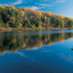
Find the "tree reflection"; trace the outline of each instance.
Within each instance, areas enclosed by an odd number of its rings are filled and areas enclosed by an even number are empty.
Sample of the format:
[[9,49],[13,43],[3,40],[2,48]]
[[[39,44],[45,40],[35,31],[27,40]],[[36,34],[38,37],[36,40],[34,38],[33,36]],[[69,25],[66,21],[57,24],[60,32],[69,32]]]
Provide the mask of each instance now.
[[[62,42],[67,39],[73,38],[73,33],[58,33],[54,34],[56,33],[52,34],[47,34],[33,35],[14,35],[17,33],[13,32],[8,33],[4,32],[5,33],[0,33],[0,52],[9,51],[16,51],[20,49],[33,49],[35,47],[40,47],[46,45],[51,45],[56,43],[57,42]],[[11,35],[10,36],[10,34],[11,34]]]

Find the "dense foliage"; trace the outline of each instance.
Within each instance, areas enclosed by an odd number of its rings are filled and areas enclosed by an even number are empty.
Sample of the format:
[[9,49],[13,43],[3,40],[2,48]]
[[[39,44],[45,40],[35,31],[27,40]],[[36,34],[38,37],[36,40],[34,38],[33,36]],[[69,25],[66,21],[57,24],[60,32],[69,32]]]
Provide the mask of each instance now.
[[73,25],[73,19],[68,17],[65,17],[61,15],[57,15],[49,12],[46,12],[38,11],[26,8],[16,8],[13,6],[4,6],[0,5],[0,27],[15,27],[22,28],[20,27],[29,28],[49,28],[53,27],[60,28],[70,28],[71,27],[72,29]]

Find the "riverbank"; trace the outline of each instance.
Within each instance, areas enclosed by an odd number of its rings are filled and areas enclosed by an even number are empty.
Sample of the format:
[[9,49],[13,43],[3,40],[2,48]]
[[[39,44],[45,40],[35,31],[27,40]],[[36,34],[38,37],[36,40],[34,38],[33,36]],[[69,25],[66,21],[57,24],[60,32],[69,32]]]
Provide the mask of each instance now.
[[0,32],[5,32],[18,31],[36,31],[43,30],[41,31],[48,30],[62,30],[73,29],[71,28],[63,28],[65,29],[61,28],[6,28],[2,27],[1,29],[0,27]]

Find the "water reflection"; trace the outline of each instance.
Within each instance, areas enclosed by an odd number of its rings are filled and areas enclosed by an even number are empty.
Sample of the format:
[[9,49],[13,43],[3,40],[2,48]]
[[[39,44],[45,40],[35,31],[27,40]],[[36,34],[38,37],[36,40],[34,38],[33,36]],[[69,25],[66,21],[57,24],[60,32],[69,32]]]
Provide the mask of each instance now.
[[7,33],[8,32],[3,33],[0,33],[0,73],[73,73],[73,51],[71,49],[73,45],[73,33],[71,32],[64,32],[64,33],[59,31],[59,33],[55,31],[53,32],[55,33],[52,33],[53,31],[51,33],[43,34],[45,33],[41,34],[37,34],[39,33],[43,33],[41,32],[35,32],[35,35],[34,32],[29,32],[28,34],[21,32],[16,32],[18,33],[13,32]]
[[13,50],[15,52],[20,49],[34,49],[35,48],[36,50],[37,47],[41,47],[45,45],[48,45],[49,46],[58,42],[62,42],[61,43],[65,40],[73,38],[73,33],[67,32],[69,33],[55,33],[43,34],[37,35],[39,34],[35,35],[20,35],[22,34],[18,32],[18,33],[13,32],[7,33],[9,32],[3,32],[5,33],[0,33],[0,53],[5,53],[5,51],[11,52],[10,51],[12,52]]

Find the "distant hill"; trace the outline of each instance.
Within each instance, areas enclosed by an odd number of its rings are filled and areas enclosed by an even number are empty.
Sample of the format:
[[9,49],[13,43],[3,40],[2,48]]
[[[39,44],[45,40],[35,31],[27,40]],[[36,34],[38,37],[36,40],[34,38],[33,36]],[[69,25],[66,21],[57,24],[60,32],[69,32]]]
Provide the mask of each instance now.
[[38,11],[26,8],[16,8],[13,6],[4,6],[0,5],[0,27],[11,27],[15,28],[13,27],[22,28],[42,28],[40,29],[45,28],[73,28],[73,18],[65,17],[61,15],[57,15],[49,12],[46,12]]

